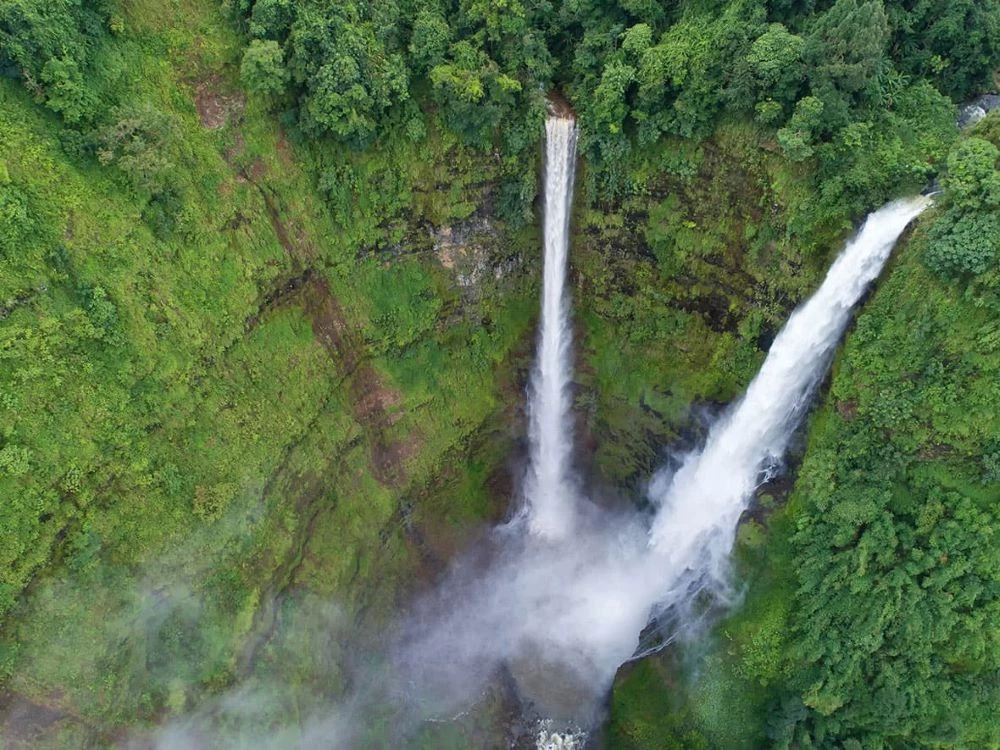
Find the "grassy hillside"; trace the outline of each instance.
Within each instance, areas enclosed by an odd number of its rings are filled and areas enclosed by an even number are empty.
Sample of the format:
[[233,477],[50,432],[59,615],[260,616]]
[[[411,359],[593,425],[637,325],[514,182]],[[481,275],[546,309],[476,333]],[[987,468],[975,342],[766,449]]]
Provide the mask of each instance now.
[[[485,187],[462,187],[472,173],[485,186],[493,166],[446,135],[432,133],[419,145],[359,161],[349,207],[332,212],[316,188],[318,167],[309,145],[292,143],[275,120],[236,84],[239,40],[211,3],[129,3],[117,17],[117,50],[129,60],[128,88],[106,127],[125,136],[112,158],[94,158],[73,148],[79,134],[42,108],[14,81],[0,79],[0,204],[3,208],[2,322],[0,485],[3,544],[0,605],[4,620],[0,664],[8,706],[29,705],[59,747],[86,736],[112,738],[118,727],[186,710],[203,694],[230,684],[263,659],[277,618],[293,623],[300,596],[275,614],[274,599],[290,589],[337,602],[351,620],[364,611],[376,623],[392,608],[398,581],[415,576],[424,557],[456,549],[477,520],[498,512],[485,485],[510,444],[501,389],[534,315],[532,233],[509,234],[486,214],[459,238],[449,227],[485,205]],[[135,183],[147,173],[130,158],[151,163],[169,187],[152,194]],[[307,680],[315,664],[291,665],[289,679]],[[9,728],[11,742],[35,742],[26,729]],[[389,174],[401,178],[398,194],[381,184]],[[462,286],[466,265],[484,278]],[[418,537],[407,531],[432,521],[436,527]],[[418,502],[434,479],[434,502]]]

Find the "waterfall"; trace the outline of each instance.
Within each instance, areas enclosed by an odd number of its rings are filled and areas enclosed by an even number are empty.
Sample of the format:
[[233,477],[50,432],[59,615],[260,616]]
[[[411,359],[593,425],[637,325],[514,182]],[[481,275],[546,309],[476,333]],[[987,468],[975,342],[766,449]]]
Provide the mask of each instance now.
[[572,333],[566,284],[569,223],[573,192],[577,131],[575,119],[554,115],[547,118],[544,208],[544,275],[540,332],[537,359],[532,375],[529,400],[531,457],[525,485],[530,527],[535,534],[550,538],[560,538],[567,535],[573,524],[573,499],[576,494],[570,470],[573,439],[570,421],[572,350]]
[[725,563],[734,541],[738,521],[756,487],[769,476],[781,457],[831,359],[855,304],[882,269],[895,243],[912,219],[929,205],[929,198],[919,197],[892,202],[871,214],[836,260],[816,293],[794,312],[774,342],[763,365],[742,399],[712,427],[703,450],[689,456],[669,481],[654,482],[651,496],[660,505],[650,534],[651,553],[660,575],[661,595],[669,603],[684,594],[694,576],[701,583],[724,584]]
[[586,731],[598,717],[619,666],[643,651],[640,637],[652,618],[669,611],[684,628],[696,592],[706,589],[725,593],[727,565],[739,520],[760,481],[774,471],[829,364],[857,301],[884,265],[897,238],[929,201],[923,197],[896,202],[873,213],[838,257],[817,292],[791,316],[743,398],[712,426],[704,448],[689,455],[674,474],[653,482],[650,494],[658,506],[651,522],[647,515],[592,505],[585,514],[573,506],[584,495],[572,485],[568,418],[569,330],[563,289],[573,129],[571,121],[550,121],[547,191],[545,292],[541,344],[531,398],[533,462],[527,516],[534,534],[520,535],[520,524],[500,527],[489,569],[458,565],[435,594],[410,618],[391,663],[401,692],[424,716],[453,717],[503,668],[523,704],[543,718],[536,734],[536,749],[584,747]]

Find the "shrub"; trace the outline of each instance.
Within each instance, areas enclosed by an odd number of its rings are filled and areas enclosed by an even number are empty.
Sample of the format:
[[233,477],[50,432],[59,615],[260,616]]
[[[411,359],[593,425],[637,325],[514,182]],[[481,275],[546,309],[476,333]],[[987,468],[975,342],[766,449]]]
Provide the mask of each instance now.
[[267,97],[280,96],[284,91],[288,81],[288,74],[283,61],[283,53],[279,44],[272,40],[255,39],[250,44],[243,55],[240,73],[243,84],[250,92]]
[[953,209],[944,213],[934,224],[928,234],[928,242],[924,258],[927,266],[942,278],[953,279],[965,276],[982,274],[994,266],[1000,253],[1000,218],[994,213],[964,213]]

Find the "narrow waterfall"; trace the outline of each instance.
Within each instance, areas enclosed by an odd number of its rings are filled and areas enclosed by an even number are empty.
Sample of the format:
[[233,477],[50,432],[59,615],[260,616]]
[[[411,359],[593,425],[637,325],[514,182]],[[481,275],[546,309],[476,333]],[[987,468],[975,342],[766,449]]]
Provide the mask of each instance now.
[[562,538],[573,526],[573,498],[575,494],[570,469],[573,440],[569,414],[571,405],[572,333],[566,284],[569,223],[573,193],[577,132],[576,122],[572,118],[552,115],[547,119],[544,209],[544,275],[540,333],[537,359],[532,375],[529,400],[531,457],[525,485],[530,527],[533,533],[550,538]]
[[703,451],[690,455],[673,476],[650,493],[660,506],[651,531],[651,547],[664,585],[661,594],[669,602],[692,582],[684,573],[694,574],[703,582],[723,583],[725,562],[731,549],[739,519],[756,487],[766,479],[782,456],[793,431],[803,415],[850,318],[851,309],[880,272],[903,229],[931,202],[926,197],[894,201],[873,213],[835,261],[818,291],[792,315],[772,345],[764,364],[740,402],[711,429]]

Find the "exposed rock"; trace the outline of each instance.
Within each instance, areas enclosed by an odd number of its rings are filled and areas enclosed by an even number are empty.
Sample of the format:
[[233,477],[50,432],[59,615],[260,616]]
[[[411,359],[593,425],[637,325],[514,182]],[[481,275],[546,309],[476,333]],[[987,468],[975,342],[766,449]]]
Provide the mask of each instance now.
[[973,126],[985,117],[989,112],[1000,108],[1000,94],[986,94],[970,102],[961,108],[957,120],[957,125],[960,129],[964,129]]
[[223,127],[229,120],[231,116],[238,116],[243,110],[245,106],[245,97],[242,92],[225,92],[225,83],[217,76],[213,76],[197,83],[195,89],[195,103],[202,126],[208,129],[217,129]]
[[444,267],[455,272],[457,284],[466,289],[477,287],[489,268],[489,252],[479,238],[483,235],[496,235],[489,219],[484,218],[452,226],[447,226],[431,231],[435,254]]
[[521,260],[518,256],[503,256],[498,250],[497,240],[500,236],[500,229],[487,217],[469,219],[455,225],[432,229],[430,233],[435,254],[442,266],[453,272],[457,284],[466,296],[473,299],[480,298],[486,283],[502,281],[519,267]]

